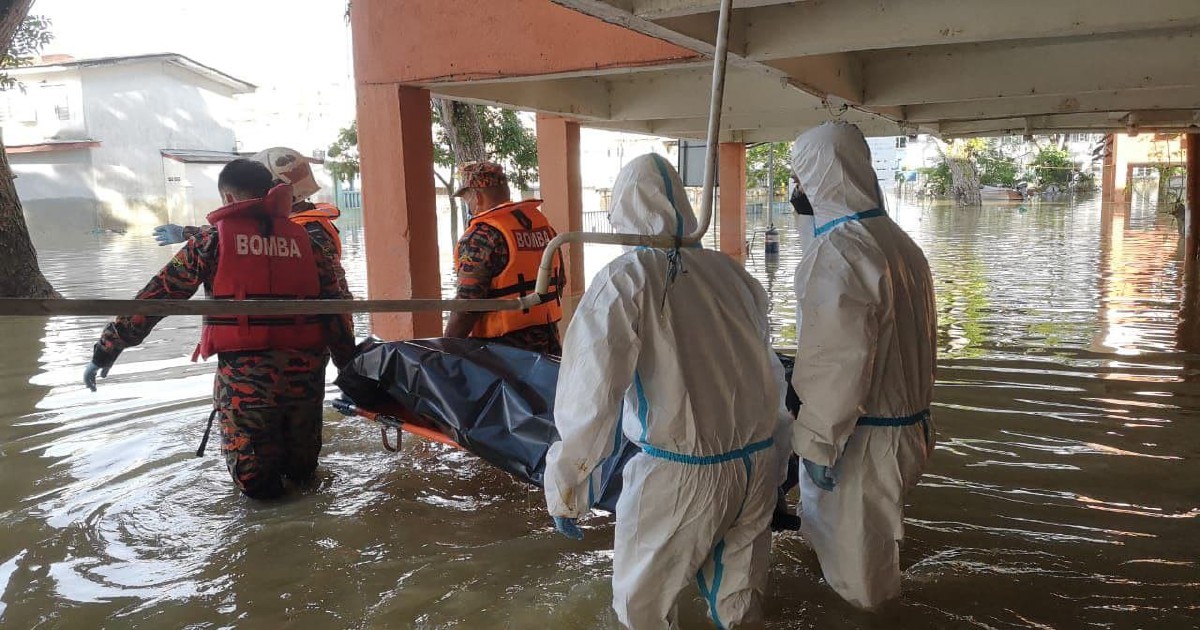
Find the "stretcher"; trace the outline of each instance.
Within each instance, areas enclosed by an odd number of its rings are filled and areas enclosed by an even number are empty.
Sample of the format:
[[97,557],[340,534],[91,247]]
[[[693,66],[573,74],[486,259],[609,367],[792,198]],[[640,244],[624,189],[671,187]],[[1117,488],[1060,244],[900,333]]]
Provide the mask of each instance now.
[[[547,450],[559,438],[552,415],[559,368],[559,358],[498,344],[469,339],[428,339],[391,342],[368,341],[361,345],[353,361],[341,371],[337,383],[345,396],[331,403],[341,413],[377,423],[385,450],[399,452],[404,433],[471,453],[520,480],[542,487]],[[594,491],[593,506],[613,512],[622,485],[621,472],[626,462],[642,449],[621,435],[615,452],[601,463],[599,482]],[[789,386],[788,405],[794,414],[800,403]],[[790,380],[792,358],[780,354],[780,359]]]
[[[542,487],[548,448],[559,439],[552,415],[559,368],[558,358],[507,346],[468,339],[431,339],[390,342],[369,341],[362,344],[352,362],[341,370],[337,383],[345,396],[332,404],[339,412],[376,422],[386,450],[399,451],[404,433],[466,451],[526,483]],[[599,481],[593,496],[594,507],[613,512],[621,485],[621,468],[640,448],[623,438],[614,454],[601,463]]]

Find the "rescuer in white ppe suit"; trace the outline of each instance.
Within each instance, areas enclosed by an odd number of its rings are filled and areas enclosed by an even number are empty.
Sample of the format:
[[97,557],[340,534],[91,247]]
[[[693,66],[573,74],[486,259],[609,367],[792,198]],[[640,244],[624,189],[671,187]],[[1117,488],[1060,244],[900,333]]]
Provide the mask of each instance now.
[[[696,247],[654,249],[641,247],[626,252],[597,274],[575,312],[565,340],[555,405],[555,421],[562,440],[551,447],[546,461],[545,488],[548,509],[561,533],[582,538],[574,519],[586,514],[599,492],[599,463],[619,445],[621,433],[643,448],[623,469],[623,488],[616,510],[613,575],[613,606],[622,625],[635,629],[675,627],[677,597],[695,579],[717,627],[730,627],[758,619],[768,576],[771,516],[785,471],[791,421],[784,404],[786,386],[782,366],[770,347],[766,295],[760,284],[725,254]],[[624,167],[615,182],[610,220],[618,233],[683,237],[697,225],[678,174],[663,158],[652,154],[639,157]]]
[[797,295],[797,353],[793,384],[802,404],[794,429],[793,449],[803,458],[806,473],[801,480],[801,533],[816,551],[826,580],[842,597],[858,607],[871,609],[900,594],[899,552],[905,494],[916,485],[935,444],[931,413],[936,354],[936,316],[932,276],[922,250],[886,215],[866,141],[857,127],[843,123],[828,123],[799,135],[792,149],[792,167],[796,182],[813,207],[812,241],[806,245],[794,279]]

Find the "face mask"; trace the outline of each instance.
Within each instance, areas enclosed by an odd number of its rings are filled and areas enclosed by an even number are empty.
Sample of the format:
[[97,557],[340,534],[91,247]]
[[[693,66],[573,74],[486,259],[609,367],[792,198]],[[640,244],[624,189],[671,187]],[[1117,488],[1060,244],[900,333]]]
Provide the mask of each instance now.
[[795,211],[798,215],[811,217],[815,212],[807,196],[797,189],[793,192],[790,201]]

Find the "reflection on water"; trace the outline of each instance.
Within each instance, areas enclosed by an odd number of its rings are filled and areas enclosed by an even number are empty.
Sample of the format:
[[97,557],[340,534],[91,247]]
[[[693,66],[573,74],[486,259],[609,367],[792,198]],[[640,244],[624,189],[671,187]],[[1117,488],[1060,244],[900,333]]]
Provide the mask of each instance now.
[[[329,413],[319,481],[285,502],[257,505],[235,496],[218,456],[193,457],[207,411],[211,366],[189,363],[198,324],[194,318],[167,319],[144,346],[126,353],[95,395],[77,384],[103,318],[4,319],[8,342],[0,376],[4,400],[0,443],[0,624],[13,628],[122,626],[189,627],[603,627],[610,624],[611,521],[599,516],[586,521],[587,540],[577,544],[552,534],[540,495],[465,455],[410,439],[400,457],[382,451],[373,428]],[[997,205],[978,210],[900,205],[893,215],[926,250],[937,280],[941,358],[935,407],[943,443],[912,501],[902,562],[907,569],[904,598],[875,615],[853,612],[822,586],[814,557],[796,535],[777,537],[768,612],[771,627],[871,628],[894,627],[1193,627],[1200,616],[1200,504],[1195,491],[1200,469],[1200,356],[1180,350],[1196,347],[1196,298],[1181,300],[1183,276],[1176,222],[1150,208],[1118,209],[1082,204]],[[46,275],[67,296],[128,297],[171,255],[141,234],[61,236],[40,246]],[[748,267],[772,295],[773,333],[779,346],[794,345],[792,274],[800,251],[790,217],[779,215],[782,254],[777,262],[760,256],[763,216],[747,232],[758,235]],[[365,284],[361,222],[349,215],[342,221],[348,276],[357,293]],[[705,623],[699,597],[683,602],[685,628]],[[613,250],[589,249],[589,272],[613,255]]]

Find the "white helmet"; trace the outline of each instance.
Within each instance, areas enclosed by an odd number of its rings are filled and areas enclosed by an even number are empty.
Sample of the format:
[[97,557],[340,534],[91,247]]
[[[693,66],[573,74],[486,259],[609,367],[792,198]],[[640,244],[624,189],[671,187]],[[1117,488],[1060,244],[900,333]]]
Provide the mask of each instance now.
[[253,160],[264,164],[270,171],[275,179],[283,183],[291,185],[293,190],[293,202],[299,202],[318,192],[320,188],[313,175],[308,159],[298,151],[284,147],[273,147],[261,151],[253,156]]

